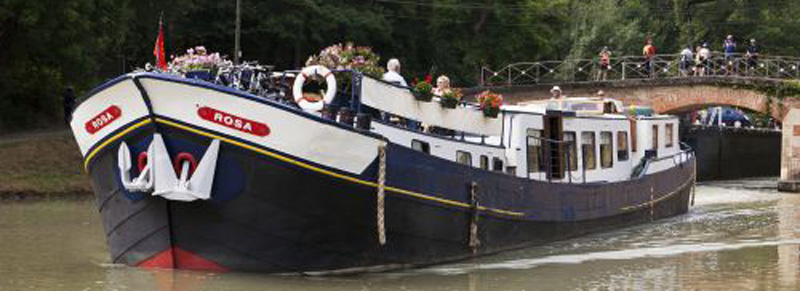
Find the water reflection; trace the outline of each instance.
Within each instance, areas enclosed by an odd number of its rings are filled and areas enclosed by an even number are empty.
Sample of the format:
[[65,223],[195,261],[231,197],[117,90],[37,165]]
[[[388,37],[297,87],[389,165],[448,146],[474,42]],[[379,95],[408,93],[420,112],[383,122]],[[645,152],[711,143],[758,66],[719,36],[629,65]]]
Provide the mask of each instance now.
[[163,270],[149,270],[109,265],[99,218],[91,201],[79,202],[0,203],[0,290],[168,290],[172,291],[229,290],[497,290],[652,290],[751,289],[796,290],[800,279],[800,196],[774,192],[774,179],[763,179],[712,183],[698,185],[696,207],[687,215],[636,227],[565,241],[461,263],[407,271],[347,277],[330,277],[272,276],[242,273],[219,274],[215,273]]

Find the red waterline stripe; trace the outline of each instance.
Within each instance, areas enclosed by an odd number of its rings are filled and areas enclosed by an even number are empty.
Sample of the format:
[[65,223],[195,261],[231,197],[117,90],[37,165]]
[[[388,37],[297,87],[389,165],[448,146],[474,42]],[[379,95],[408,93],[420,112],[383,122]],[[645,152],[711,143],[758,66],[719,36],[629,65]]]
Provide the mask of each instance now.
[[177,247],[171,247],[159,253],[150,258],[140,262],[136,265],[139,267],[146,268],[158,268],[194,270],[210,271],[219,272],[227,272],[230,270],[222,266],[215,262],[211,261],[191,252],[183,250]]

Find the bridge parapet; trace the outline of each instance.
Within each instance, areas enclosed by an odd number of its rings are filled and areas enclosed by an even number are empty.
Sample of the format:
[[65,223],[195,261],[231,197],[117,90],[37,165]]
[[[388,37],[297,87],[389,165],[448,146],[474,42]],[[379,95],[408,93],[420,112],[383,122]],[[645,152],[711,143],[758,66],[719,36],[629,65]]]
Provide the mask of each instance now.
[[[615,57],[611,59],[610,65],[603,70],[600,65],[599,59],[578,59],[554,61],[522,62],[510,64],[497,70],[486,67],[481,68],[481,87],[533,85],[537,84],[590,83],[601,81],[613,82],[640,79],[664,79],[679,77],[690,77],[723,76],[735,76],[753,78],[782,79],[800,79],[800,58],[794,57],[761,55],[756,60],[742,54],[733,54],[726,58],[723,53],[715,53],[707,62],[697,65],[694,60],[688,63],[682,63],[680,54],[669,54],[657,55],[649,62],[642,56],[631,56]],[[604,77],[601,71],[605,71]]]

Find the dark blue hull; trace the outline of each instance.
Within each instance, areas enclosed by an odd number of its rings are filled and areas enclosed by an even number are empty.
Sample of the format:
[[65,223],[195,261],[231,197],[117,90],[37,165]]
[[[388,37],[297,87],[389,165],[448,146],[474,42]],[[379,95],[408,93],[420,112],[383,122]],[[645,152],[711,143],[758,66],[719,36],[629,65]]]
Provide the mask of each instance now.
[[[129,193],[121,187],[116,162],[116,150],[122,139],[131,145],[134,156],[147,147],[155,128],[151,123],[125,135],[100,151],[89,167],[113,262],[131,265],[196,269],[257,271],[271,273],[358,272],[412,267],[459,260],[679,215],[688,211],[694,176],[693,161],[637,180],[615,183],[575,185],[543,183],[468,167],[392,144],[387,147],[385,220],[386,245],[379,244],[376,217],[378,159],[360,175],[350,175],[321,167],[315,170],[290,161],[296,157],[277,158],[231,143],[222,143],[212,199],[208,201],[176,202],[143,194]],[[200,157],[215,133],[173,126],[177,121],[157,122],[157,129],[165,138],[170,154],[185,151]],[[475,235],[480,244],[476,247],[470,245],[471,235]],[[473,182],[478,185],[476,200],[471,195]],[[477,232],[469,231],[475,221]]]

